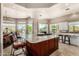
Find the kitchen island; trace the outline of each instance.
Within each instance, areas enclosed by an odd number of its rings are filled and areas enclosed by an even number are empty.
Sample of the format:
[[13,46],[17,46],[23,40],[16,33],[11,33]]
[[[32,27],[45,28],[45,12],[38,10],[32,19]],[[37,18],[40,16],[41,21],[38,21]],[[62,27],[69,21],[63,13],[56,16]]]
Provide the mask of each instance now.
[[44,36],[38,36],[34,37],[31,39],[26,40],[26,47],[28,54],[28,55],[35,56],[48,56],[49,55],[58,49],[58,40],[59,40],[58,36],[54,35],[48,35]]

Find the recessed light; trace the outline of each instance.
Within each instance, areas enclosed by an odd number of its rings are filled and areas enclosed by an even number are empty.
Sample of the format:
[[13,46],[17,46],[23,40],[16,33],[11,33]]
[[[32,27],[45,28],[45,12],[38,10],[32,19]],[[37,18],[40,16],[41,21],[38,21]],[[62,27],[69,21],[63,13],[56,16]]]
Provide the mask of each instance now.
[[41,14],[40,16],[42,16]]
[[65,10],[70,10],[70,8],[66,8]]

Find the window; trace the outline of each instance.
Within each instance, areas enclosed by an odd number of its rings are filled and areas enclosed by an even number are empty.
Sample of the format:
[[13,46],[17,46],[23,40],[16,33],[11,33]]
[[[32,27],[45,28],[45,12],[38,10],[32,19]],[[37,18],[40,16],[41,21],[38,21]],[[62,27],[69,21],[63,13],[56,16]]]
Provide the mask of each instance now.
[[79,32],[79,25],[75,25],[74,27],[75,27],[74,31],[75,29],[75,32]]
[[47,32],[47,24],[39,24],[39,30],[40,34],[42,32]]
[[4,23],[3,26],[3,32],[6,32],[6,28],[8,28],[8,33],[13,32],[15,32],[15,23]]
[[79,32],[79,22],[70,22],[69,25],[69,31],[72,32]]
[[74,26],[70,25],[69,28],[69,32],[73,32],[74,30]]
[[28,34],[32,34],[32,24],[28,24],[27,28],[28,32]]
[[50,30],[52,33],[56,33],[58,29],[58,25],[56,24],[51,24],[50,26]]
[[25,39],[26,37],[26,27],[25,29],[26,25],[25,23],[18,23],[17,26],[17,31],[20,35],[21,37]]

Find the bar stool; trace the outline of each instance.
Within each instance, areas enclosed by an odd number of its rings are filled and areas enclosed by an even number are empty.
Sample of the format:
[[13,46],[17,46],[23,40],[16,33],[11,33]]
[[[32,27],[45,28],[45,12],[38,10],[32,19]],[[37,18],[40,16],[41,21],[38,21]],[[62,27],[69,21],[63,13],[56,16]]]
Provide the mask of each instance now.
[[[15,53],[16,50],[21,49],[22,49],[23,52],[25,53],[24,49],[22,48],[24,48],[25,44],[24,42],[18,41],[16,40],[15,36],[12,36],[12,37],[14,41],[13,46],[12,44],[11,55],[16,56]],[[19,55],[18,53],[17,55]]]
[[[11,54],[11,55],[15,56],[15,51],[19,49],[23,49],[22,50],[25,54],[24,48],[23,50],[25,44],[22,42],[14,42],[12,47]],[[18,53],[17,55],[19,55]]]
[[[68,42],[69,46],[71,44],[70,41],[70,37],[72,36],[68,35],[64,35],[64,43]],[[67,39],[68,39],[68,40],[67,41]]]
[[[59,35],[59,39],[63,41],[61,42],[63,43],[64,42],[63,39],[63,35]],[[60,39],[60,38],[61,38],[62,39]]]

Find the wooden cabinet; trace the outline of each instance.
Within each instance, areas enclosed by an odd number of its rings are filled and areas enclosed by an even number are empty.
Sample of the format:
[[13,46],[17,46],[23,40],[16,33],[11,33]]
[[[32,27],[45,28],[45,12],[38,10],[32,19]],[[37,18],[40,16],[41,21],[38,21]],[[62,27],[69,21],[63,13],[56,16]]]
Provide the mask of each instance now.
[[48,40],[36,43],[31,43],[27,41],[26,42],[26,47],[28,54],[28,55],[37,56],[47,56],[54,52],[54,51],[58,49],[58,39],[59,41],[58,37],[56,38],[48,39]]

